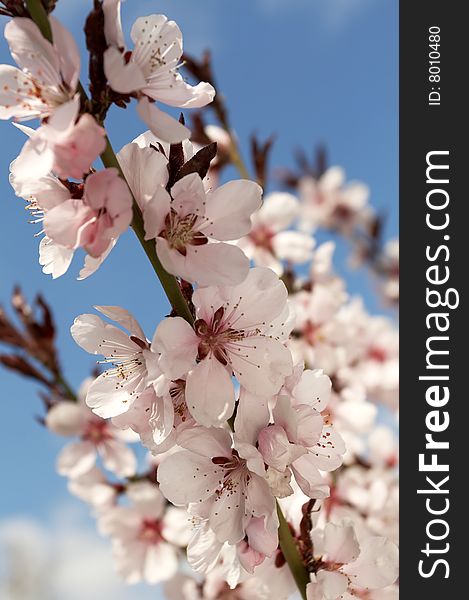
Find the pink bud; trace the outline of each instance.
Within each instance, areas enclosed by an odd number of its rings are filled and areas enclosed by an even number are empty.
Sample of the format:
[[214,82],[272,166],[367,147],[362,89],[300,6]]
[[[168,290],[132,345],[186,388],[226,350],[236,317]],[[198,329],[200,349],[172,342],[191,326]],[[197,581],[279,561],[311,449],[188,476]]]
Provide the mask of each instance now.
[[130,224],[132,217],[132,198],[128,186],[120,176],[117,170],[112,167],[93,174],[86,179],[83,199],[86,205],[94,211],[94,218],[81,233],[81,244],[91,256],[98,257],[107,249],[111,241],[125,231]]
[[105,138],[105,130],[99,126],[93,117],[88,114],[84,114],[75,125],[72,125],[59,140],[53,145],[54,159],[53,170],[59,177],[66,178],[71,177],[77,179],[81,179],[89,170],[92,164],[103,151],[106,145]]
[[290,443],[285,430],[280,425],[271,425],[261,430],[258,437],[258,446],[265,463],[283,473],[287,467],[298,458],[306,453],[306,449],[300,446]]

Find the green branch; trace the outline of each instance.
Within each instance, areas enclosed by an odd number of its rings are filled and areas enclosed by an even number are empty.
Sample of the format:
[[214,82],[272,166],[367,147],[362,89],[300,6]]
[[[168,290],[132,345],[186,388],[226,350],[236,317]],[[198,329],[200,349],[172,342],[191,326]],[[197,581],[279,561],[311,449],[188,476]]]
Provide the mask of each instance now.
[[306,587],[310,580],[309,575],[304,565],[294,538],[293,537],[288,524],[277,501],[277,511],[279,522],[279,531],[278,529],[280,547],[303,599],[306,600]]
[[42,3],[38,0],[26,0],[27,7],[32,19],[36,24],[40,30],[43,36],[50,42],[52,42],[52,32],[50,24],[47,13]]

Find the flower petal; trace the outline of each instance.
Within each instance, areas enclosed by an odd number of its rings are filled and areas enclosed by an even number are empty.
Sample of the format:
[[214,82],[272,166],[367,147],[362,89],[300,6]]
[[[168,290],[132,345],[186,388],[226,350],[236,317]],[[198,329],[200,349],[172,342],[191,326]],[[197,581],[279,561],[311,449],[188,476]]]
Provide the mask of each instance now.
[[292,471],[299,486],[304,493],[311,498],[316,499],[323,499],[329,497],[329,488],[319,471],[314,460],[315,457],[309,454],[305,454],[296,460],[291,466]]
[[173,199],[172,207],[181,218],[191,214],[203,216],[205,209],[206,195],[204,186],[201,177],[196,173],[190,173],[177,181],[171,189],[171,195]]
[[127,411],[145,388],[144,382],[138,377],[132,377],[124,381],[118,376],[111,376],[105,371],[91,384],[86,397],[86,404],[92,409],[94,413],[102,418],[111,418],[119,415]]
[[32,19],[20,17],[17,17],[12,19],[6,24],[4,34],[10,48],[10,51],[15,61],[21,69],[31,73],[38,82],[45,86],[52,86],[59,88],[61,84],[60,64],[59,57],[51,43],[44,37],[36,24]]
[[159,364],[162,371],[171,379],[175,380],[186,374],[195,365],[195,361],[197,356],[199,340],[191,326],[182,317],[171,317],[163,320],[158,326],[155,332],[152,343],[152,350],[157,353],[161,354]]
[[71,332],[72,336],[78,345],[91,354],[101,354],[105,356],[111,356],[115,353],[116,345],[119,349],[119,354],[123,354],[123,347],[129,355],[131,355],[141,350],[141,347],[134,343],[127,334],[117,327],[104,321],[98,316],[90,314],[85,314],[77,317],[74,322],[71,328]]
[[[143,88],[143,92],[154,99],[170,106],[185,108],[200,108],[209,104],[213,101],[216,92],[212,85],[206,82],[201,82],[194,86],[186,82],[178,72],[172,71],[167,74],[165,78],[159,76],[153,85],[151,81]],[[164,84],[166,79],[167,85]]]
[[65,401],[61,401],[51,407],[46,416],[46,425],[50,430],[59,435],[66,436],[75,436],[83,433],[88,417],[86,407],[73,402]]
[[92,213],[89,208],[82,200],[71,199],[64,202],[46,213],[44,220],[44,228],[46,235],[60,245],[73,249],[80,245],[80,232],[82,228],[86,223],[94,218]]
[[82,441],[80,442],[72,443],[64,447],[57,459],[57,469],[59,474],[73,478],[82,475],[90,470],[94,465],[96,461],[96,450],[93,444],[88,441]]
[[178,445],[201,456],[210,458],[223,456],[229,458],[232,456],[231,443],[231,434],[225,429],[213,427],[208,428],[196,426],[184,430],[178,437]]
[[106,41],[109,46],[114,46],[118,48],[123,48],[125,45],[121,22],[121,16],[120,12],[121,4],[121,0],[104,0],[103,4],[104,20],[104,30]]
[[64,81],[68,84],[71,90],[75,91],[77,86],[80,70],[80,54],[75,39],[71,34],[58,20],[51,16],[49,19],[51,27],[54,48],[60,64],[60,71]]
[[315,245],[315,240],[311,236],[295,231],[281,231],[274,236],[272,243],[275,255],[281,260],[285,260],[297,265],[311,260],[313,256],[313,249]]
[[204,233],[210,237],[222,241],[234,240],[248,234],[251,229],[251,216],[262,204],[262,189],[257,183],[246,180],[234,180],[223,185],[213,192],[207,195],[207,201],[205,215],[209,222],[203,229]]
[[137,111],[140,117],[147,125],[154,134],[161,139],[170,143],[178,143],[189,138],[191,134],[189,129],[184,126],[175,119],[166,113],[162,111],[154,104],[149,101],[145,96],[138,102]]
[[[184,450],[165,457],[158,468],[157,477],[162,492],[169,501],[176,505],[184,506],[193,502],[201,502],[212,496],[219,485],[219,481],[223,478],[223,470],[212,463],[211,459]],[[207,475],[207,477],[199,476],[199,472]]]
[[102,458],[103,464],[105,468],[114,473],[119,477],[130,477],[135,474],[137,466],[136,458],[134,452],[124,443],[117,440],[109,439],[99,445],[99,452]]
[[292,357],[289,349],[276,340],[268,337],[253,337],[242,338],[239,346],[231,345],[229,354],[230,364],[240,384],[253,394],[260,395],[274,395],[279,391],[285,379],[292,372]]
[[300,208],[297,198],[291,194],[284,192],[274,192],[267,195],[264,199],[262,206],[256,216],[256,222],[262,223],[272,231],[276,232],[287,229],[292,223],[295,218],[299,213]]
[[230,286],[237,285],[245,279],[249,271],[249,261],[242,251],[236,246],[230,244],[213,242],[200,246],[188,246],[186,256],[184,262],[186,275],[185,279],[191,281],[195,282],[202,286],[217,285],[225,285]]
[[142,342],[146,340],[145,334],[139,324],[130,312],[123,308],[116,306],[94,306],[95,309],[120,325],[132,335],[138,337]]
[[268,404],[268,398],[263,396],[257,396],[250,393],[241,386],[235,422],[236,439],[245,442],[255,445],[257,441],[259,432],[269,424],[270,418]]
[[42,238],[42,239],[39,245],[39,264],[43,267],[42,269],[43,273],[52,275],[52,278],[55,279],[63,275],[68,269],[74,256],[74,250],[60,245],[55,242],[46,236]]
[[209,355],[196,366],[187,376],[186,389],[186,401],[188,409],[196,421],[200,424],[207,427],[219,427],[233,414],[235,399],[234,387],[229,374],[225,367],[216,359]]
[[[127,181],[135,199],[143,212],[147,207],[147,203],[151,208],[152,200],[157,192],[166,186],[168,179],[168,161],[162,153],[150,147],[141,147],[136,143],[131,143],[124,146],[120,151],[117,156]],[[169,210],[170,197],[167,201],[167,210],[159,210],[165,217]],[[161,226],[152,237],[155,237],[162,230],[162,224]]]
[[328,560],[335,563],[343,564],[352,562],[356,560],[360,553],[360,547],[356,537],[354,527],[351,525],[344,526],[331,523],[327,523],[324,530],[324,549]]
[[330,378],[319,369],[313,370],[306,369],[302,374],[300,380],[293,390],[292,394],[295,404],[306,404],[321,412],[325,409],[330,399],[332,386]]
[[361,551],[360,555],[356,561],[346,566],[344,570],[355,585],[366,588],[377,589],[385,587],[393,583],[397,579],[398,573],[398,550],[395,544],[384,537],[371,536],[366,540],[360,542]]
[[123,53],[114,47],[109,47],[104,53],[104,70],[109,86],[115,91],[122,94],[129,94],[133,92],[141,90],[145,85],[145,78],[139,66],[134,62],[126,63]]

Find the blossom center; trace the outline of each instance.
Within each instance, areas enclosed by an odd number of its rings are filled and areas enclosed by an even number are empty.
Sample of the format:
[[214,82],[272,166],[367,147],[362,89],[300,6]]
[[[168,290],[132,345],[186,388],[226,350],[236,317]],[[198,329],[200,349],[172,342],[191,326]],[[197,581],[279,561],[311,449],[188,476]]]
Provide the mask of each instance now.
[[209,323],[202,319],[198,319],[194,324],[195,331],[200,340],[198,348],[198,357],[200,361],[206,358],[209,354],[213,354],[222,364],[226,365],[230,362],[228,354],[229,350],[229,345],[240,341],[246,337],[246,332],[241,329],[231,328],[224,318],[225,314],[225,309],[221,306],[214,314]]
[[187,405],[185,399],[185,386],[186,382],[182,378],[171,383],[169,391],[170,396],[173,403],[175,416],[175,425],[179,424],[186,421],[189,417]]
[[142,524],[140,532],[138,536],[140,540],[149,544],[157,544],[163,540],[161,532],[161,522],[157,520],[145,519]]
[[176,250],[184,256],[186,256],[186,246],[191,245],[196,246],[208,243],[207,237],[202,233],[196,229],[196,226],[199,216],[194,214],[189,214],[181,218],[173,209],[171,212],[166,216],[165,223],[165,228],[160,232],[159,237],[166,239],[170,247]]
[[381,348],[377,346],[370,348],[368,355],[370,359],[380,363],[384,363],[387,359],[387,355],[386,351],[382,348]]
[[97,420],[97,419],[88,422],[83,438],[88,441],[90,441],[95,444],[97,444],[107,439],[110,439],[111,437],[108,432],[106,422],[103,420]]
[[255,245],[268,251],[271,252],[273,251],[272,241],[275,235],[270,229],[264,226],[260,226],[251,231],[249,235],[250,238]]
[[219,489],[215,492],[219,498],[223,493],[227,493],[232,496],[240,485],[244,488],[250,480],[250,476],[246,460],[240,458],[236,450],[233,450],[232,456],[230,458],[221,456],[212,458],[212,462],[225,470],[224,477]]

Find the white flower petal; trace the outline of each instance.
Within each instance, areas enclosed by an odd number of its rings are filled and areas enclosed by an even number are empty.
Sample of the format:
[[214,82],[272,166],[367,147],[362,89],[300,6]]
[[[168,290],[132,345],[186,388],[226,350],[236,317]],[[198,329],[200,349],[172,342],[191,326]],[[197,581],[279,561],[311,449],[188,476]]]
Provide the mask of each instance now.
[[109,47],[104,53],[104,71],[110,87],[115,91],[122,94],[129,94],[133,92],[141,90],[145,85],[145,78],[139,66],[134,62],[126,63],[124,55],[116,47]]
[[39,263],[43,268],[43,273],[52,275],[53,279],[55,279],[61,276],[68,270],[74,255],[74,250],[64,247],[45,236],[41,240],[39,247]]
[[316,499],[323,499],[329,497],[329,487],[322,476],[319,472],[314,459],[315,457],[309,454],[305,454],[296,460],[291,466],[292,471],[299,486],[304,493],[311,498]]
[[286,377],[292,373],[292,359],[290,350],[278,341],[267,337],[248,337],[243,339],[235,349],[230,351],[230,363],[241,385],[250,392],[257,395],[273,395],[277,393],[283,384]]
[[199,340],[191,326],[185,320],[180,317],[171,317],[163,320],[158,326],[155,332],[152,343],[152,349],[154,352],[161,353],[159,364],[163,372],[171,379],[175,380],[186,374],[195,365],[198,349]]
[[[192,502],[201,502],[212,496],[219,485],[219,480],[223,478],[223,470],[212,463],[211,459],[203,457],[188,451],[184,450],[165,457],[158,468],[157,477],[162,492],[169,501],[176,505],[184,506]],[[198,476],[197,469],[202,473],[206,473],[207,477]]]
[[324,549],[328,560],[336,563],[343,564],[355,561],[358,557],[360,553],[360,547],[354,531],[354,527],[351,525],[344,526],[331,523],[327,523],[324,530]]
[[189,411],[198,423],[207,427],[213,426],[218,427],[224,423],[233,413],[235,401],[234,387],[229,374],[223,365],[213,357],[209,356],[188,373],[186,385],[186,401]]
[[382,588],[394,583],[398,575],[398,550],[396,545],[385,537],[371,536],[365,542],[361,541],[361,550],[360,555],[356,561],[346,566],[344,570],[351,579],[354,585],[366,588]]
[[248,234],[251,229],[251,216],[262,204],[262,189],[257,183],[246,180],[234,180],[223,185],[213,192],[207,195],[207,202],[205,210],[205,215],[209,222],[203,229],[204,233],[210,237],[222,241],[234,240]]
[[261,223],[267,227],[273,232],[277,232],[288,228],[299,213],[300,208],[297,198],[291,194],[284,192],[274,192],[269,194],[265,197],[261,208],[256,216],[256,223]]
[[50,430],[59,435],[66,436],[75,436],[83,433],[88,418],[87,409],[83,406],[74,402],[62,401],[51,407],[46,416],[46,425]]
[[113,439],[108,439],[99,445],[99,452],[102,458],[105,468],[114,473],[120,477],[130,477],[135,474],[137,466],[136,458],[134,452],[123,442]]
[[166,113],[162,111],[145,97],[138,101],[137,110],[140,117],[147,125],[156,136],[170,143],[178,143],[189,138],[191,134],[190,130],[184,126],[175,119]]
[[123,308],[116,306],[94,306],[95,309],[122,326],[125,329],[132,335],[138,337],[142,342],[146,340],[145,334],[139,324],[130,312]]
[[291,231],[281,231],[274,236],[272,243],[275,254],[280,260],[286,260],[296,264],[300,264],[311,260],[313,256],[313,249],[316,241],[310,236],[299,232]]
[[[90,314],[85,314],[77,317],[74,322],[71,328],[71,332],[72,336],[78,345],[91,354],[101,354],[105,356],[110,356],[123,353],[131,355],[141,350],[141,347],[131,341],[127,334],[117,327],[104,321],[98,316]],[[115,352],[117,346],[120,352]]]
[[93,444],[88,441],[79,441],[81,442],[72,443],[64,447],[57,459],[57,469],[59,474],[73,478],[82,475],[91,469],[94,465],[96,461],[96,450]]

